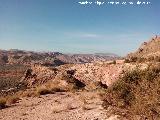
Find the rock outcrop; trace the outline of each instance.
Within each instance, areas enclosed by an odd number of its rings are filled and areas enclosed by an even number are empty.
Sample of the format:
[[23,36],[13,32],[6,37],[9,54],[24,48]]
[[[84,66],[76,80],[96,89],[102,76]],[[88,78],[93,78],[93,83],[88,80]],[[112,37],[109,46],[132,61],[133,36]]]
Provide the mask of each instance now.
[[57,70],[56,68],[52,68],[40,65],[32,65],[30,69],[27,69],[24,75],[25,76],[23,76],[21,81],[27,81],[28,85],[29,86],[33,86],[43,84],[49,81],[54,80],[54,79],[56,75]]
[[95,89],[95,88],[99,86],[97,86],[97,82],[101,84],[103,87],[103,85],[110,86],[114,83],[121,77],[122,77],[125,72],[136,69],[147,69],[149,65],[148,65],[144,63],[138,64],[124,63],[120,61],[118,62],[117,60],[117,64],[113,64],[111,61],[111,63],[107,62],[100,62],[90,63],[75,65],[72,67],[70,68],[76,70],[75,74],[74,75],[75,78],[83,82],[87,85],[88,89]]

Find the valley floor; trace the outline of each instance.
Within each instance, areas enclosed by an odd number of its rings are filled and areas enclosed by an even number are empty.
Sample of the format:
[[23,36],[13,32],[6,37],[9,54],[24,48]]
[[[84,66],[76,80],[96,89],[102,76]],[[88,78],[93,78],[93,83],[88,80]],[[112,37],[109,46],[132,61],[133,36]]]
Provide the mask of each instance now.
[[[10,106],[7,108],[0,110],[0,120],[106,120],[107,118],[106,110],[102,108],[102,102],[98,94],[94,92],[82,92],[72,93],[66,92],[68,93],[60,93],[50,94],[32,98],[33,97],[26,98],[22,98],[19,102],[14,105]],[[115,116],[108,118],[108,120],[117,120]]]

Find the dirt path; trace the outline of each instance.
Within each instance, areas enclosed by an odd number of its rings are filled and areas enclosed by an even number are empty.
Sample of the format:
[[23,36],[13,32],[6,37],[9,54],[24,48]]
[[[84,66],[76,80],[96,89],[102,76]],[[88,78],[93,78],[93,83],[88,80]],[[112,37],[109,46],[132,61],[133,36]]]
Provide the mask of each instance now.
[[[0,110],[0,120],[105,120],[107,119],[106,112],[101,105],[102,105],[102,102],[97,94],[92,92],[83,92],[81,93],[60,93],[45,95],[38,98],[37,97],[33,98],[24,98],[16,104],[5,109]],[[112,120],[116,120],[116,118],[114,119]]]

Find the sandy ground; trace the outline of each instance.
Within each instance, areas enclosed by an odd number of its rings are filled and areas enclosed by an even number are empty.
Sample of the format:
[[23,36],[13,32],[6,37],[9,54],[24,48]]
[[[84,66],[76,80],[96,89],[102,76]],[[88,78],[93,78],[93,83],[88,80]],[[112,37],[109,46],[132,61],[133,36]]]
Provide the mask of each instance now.
[[104,110],[102,106],[102,102],[97,94],[93,92],[80,92],[78,93],[62,93],[50,94],[39,97],[22,98],[19,102],[14,105],[10,106],[7,108],[0,110],[0,120],[117,120],[116,116],[111,117],[107,119],[106,110]]

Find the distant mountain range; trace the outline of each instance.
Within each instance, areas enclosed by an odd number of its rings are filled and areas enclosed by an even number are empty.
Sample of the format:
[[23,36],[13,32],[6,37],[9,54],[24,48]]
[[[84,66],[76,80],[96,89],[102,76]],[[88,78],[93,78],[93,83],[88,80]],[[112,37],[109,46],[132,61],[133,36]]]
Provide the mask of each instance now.
[[121,58],[118,55],[110,53],[105,53],[87,54],[65,54],[57,52],[40,52],[28,51],[22,50],[13,49],[9,50],[0,50],[0,64],[37,64],[54,65],[60,65],[68,63],[89,63],[95,61],[100,61],[113,60]]

